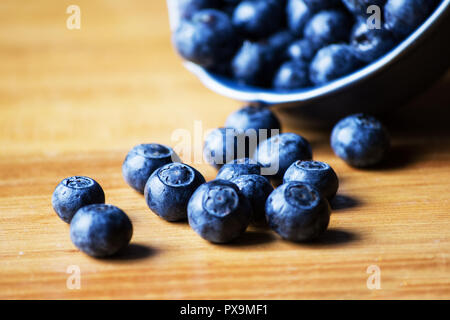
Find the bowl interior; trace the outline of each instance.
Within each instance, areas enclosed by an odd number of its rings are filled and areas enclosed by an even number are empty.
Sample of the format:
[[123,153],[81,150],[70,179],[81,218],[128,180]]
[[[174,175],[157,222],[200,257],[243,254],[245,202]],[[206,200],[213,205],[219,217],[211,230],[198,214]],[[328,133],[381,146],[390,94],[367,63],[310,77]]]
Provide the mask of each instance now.
[[[208,88],[217,93],[227,97],[246,102],[250,102],[264,104],[286,104],[294,102],[307,102],[336,92],[350,86],[387,68],[411,50],[417,45],[421,38],[426,37],[428,32],[431,32],[435,23],[450,11],[450,0],[443,0],[434,12],[419,28],[387,54],[381,58],[359,70],[346,76],[322,86],[302,89],[287,93],[281,93],[271,89],[266,89],[253,87],[240,84],[228,78],[212,73],[197,65],[190,62],[184,62],[184,66],[191,72],[198,77],[201,82]],[[178,0],[168,0],[169,14],[172,31],[177,27],[179,19],[176,10],[176,6],[173,2]]]

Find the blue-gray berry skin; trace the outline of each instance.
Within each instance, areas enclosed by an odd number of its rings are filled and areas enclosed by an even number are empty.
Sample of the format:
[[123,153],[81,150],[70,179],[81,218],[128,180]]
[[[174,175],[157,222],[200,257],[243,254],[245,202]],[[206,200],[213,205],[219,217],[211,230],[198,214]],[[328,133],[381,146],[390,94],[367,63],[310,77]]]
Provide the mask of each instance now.
[[337,193],[339,185],[338,177],[332,167],[326,163],[318,161],[296,161],[289,167],[284,176],[283,183],[287,183],[292,181],[296,181],[310,184],[314,187],[326,198],[330,201]]
[[306,5],[305,0],[288,0],[286,9],[287,21],[288,26],[292,33],[299,37],[303,35],[304,26],[309,20],[313,14],[313,10]]
[[229,181],[223,180],[214,180],[200,186],[195,192],[191,198],[188,205],[188,221],[193,230],[203,238],[214,243],[225,243],[230,242],[237,238],[244,233],[250,222],[252,215],[252,209],[250,203],[235,184]]
[[216,177],[216,179],[230,180],[241,175],[256,174],[258,175],[261,174],[261,165],[253,160],[248,158],[243,158],[241,159],[237,159],[230,162],[224,165],[219,171]]
[[245,142],[245,137],[242,131],[231,128],[219,128],[212,131],[206,136],[203,149],[203,155],[206,162],[217,168],[221,168],[224,164],[239,158],[245,157],[248,152],[248,148]]
[[231,70],[233,76],[239,83],[252,86],[270,87],[274,75],[278,67],[286,57],[286,50],[289,45],[294,39],[290,31],[282,30],[261,41],[253,41],[245,40],[231,62]]
[[361,61],[356,56],[354,50],[350,45],[342,44],[332,44],[332,45],[320,49],[311,63],[309,73],[311,82],[317,86],[326,84],[332,81],[351,73],[352,72],[357,70],[361,65]]
[[327,9],[335,8],[340,6],[341,4],[341,0],[303,0],[306,4],[311,10],[316,11]]
[[386,28],[395,34],[397,38],[401,39],[409,35],[423,23],[435,7],[438,1],[430,0],[388,0],[383,11]]
[[227,14],[215,9],[206,9],[196,12],[190,20],[183,20],[173,35],[173,42],[179,54],[185,59],[193,62],[207,68],[215,66],[223,63],[230,59],[236,51],[239,42],[230,19]]
[[176,4],[180,14],[180,17],[184,19],[189,19],[197,12],[203,9],[215,8],[219,7],[221,1],[219,0],[177,0]]
[[128,245],[131,239],[133,231],[132,223],[126,214],[120,209],[114,206],[105,204],[95,204],[86,206],[77,211],[70,224],[70,237],[75,246],[83,252],[91,256],[100,258],[113,255]]
[[124,179],[130,186],[140,193],[144,193],[144,188],[147,181],[151,174],[157,169],[166,164],[179,161],[179,158],[173,150],[169,147],[161,144],[152,143],[150,144],[141,144],[136,146],[130,150],[125,159],[122,166],[122,171]]
[[234,11],[232,19],[233,25],[235,28],[241,35],[251,39],[257,39],[269,36],[272,33],[278,30],[282,25],[284,21],[284,9],[278,0],[244,0],[239,3]]
[[187,205],[190,198],[197,188],[205,182],[204,177],[195,169],[185,164],[179,163],[170,163],[156,170],[150,177],[145,187],[145,198],[148,206],[155,214],[168,221],[175,221],[186,220],[187,216]]
[[346,12],[342,10],[333,9],[331,10],[327,10],[321,11],[314,15],[308,22],[305,27],[304,34],[306,39],[308,39],[316,49],[321,48],[330,44],[339,42],[348,41],[352,25],[352,20]]
[[280,68],[276,74],[273,81],[273,88],[279,91],[287,92],[304,88],[310,86],[309,73],[309,63],[299,60],[297,61],[289,61],[282,64]]
[[293,133],[283,133],[273,137],[260,143],[257,149],[254,160],[260,163],[263,168],[261,171],[263,175],[276,181],[281,181],[285,172],[292,163],[297,160],[312,160],[312,151],[309,142],[301,136]]
[[269,180],[262,176],[254,174],[248,175],[243,175],[233,178],[231,182],[235,183],[243,194],[249,200],[252,207],[253,215],[251,223],[258,226],[264,225],[266,221],[265,216],[265,204],[268,197],[274,189]]
[[378,164],[384,158],[388,151],[390,144],[389,134],[381,122],[371,116],[363,114],[356,114],[347,117],[339,121],[333,129],[331,136],[331,145],[336,155],[352,166],[357,167],[369,167]]
[[74,176],[72,177],[66,178],[59,183],[55,189],[52,196],[52,205],[55,211],[62,220],[67,223],[70,223],[73,217],[78,210],[83,207],[92,204],[105,203],[105,195],[103,190],[99,184],[94,180],[88,177],[80,176]]
[[290,182],[280,186],[271,193],[266,202],[266,218],[270,228],[280,235],[284,239],[296,242],[310,241],[318,237],[326,231],[329,223],[331,210],[328,201],[320,193],[320,192],[308,184],[297,182]]
[[245,41],[232,60],[231,64],[231,68],[233,76],[239,83],[252,86],[269,87],[270,83],[276,68],[277,61],[275,52],[267,43],[257,42]]
[[317,51],[309,40],[305,39],[301,39],[291,43],[287,50],[287,53],[288,59],[298,61],[310,62],[314,57]]
[[252,158],[259,143],[274,135],[281,133],[281,125],[279,120],[269,107],[265,106],[246,106],[229,115],[225,122],[225,126],[241,131],[245,136],[248,149],[248,154],[245,155]]
[[354,50],[354,55],[360,60],[369,63],[379,58],[391,50],[396,45],[396,41],[392,33],[383,27],[380,29],[369,29],[369,28],[365,19],[358,19],[358,20],[353,29],[351,37],[351,44]]
[[[254,130],[254,132],[257,136],[259,138],[258,141],[265,140],[261,138],[265,137],[267,138],[271,136],[272,130],[278,130],[277,135],[281,129],[281,125],[279,120],[276,115],[272,112],[270,108],[263,106],[246,106],[230,114],[226,120],[225,125],[227,127],[234,128],[244,132],[245,134],[247,130]],[[260,135],[260,130],[267,130],[267,135]]]

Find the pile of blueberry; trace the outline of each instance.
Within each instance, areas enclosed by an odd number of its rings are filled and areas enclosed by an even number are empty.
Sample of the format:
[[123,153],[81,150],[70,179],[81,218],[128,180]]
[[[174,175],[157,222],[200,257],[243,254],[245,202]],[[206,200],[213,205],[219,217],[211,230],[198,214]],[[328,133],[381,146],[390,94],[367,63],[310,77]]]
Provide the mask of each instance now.
[[[305,138],[293,133],[281,133],[280,121],[267,107],[247,106],[229,115],[225,127],[214,130],[206,137],[203,151],[205,161],[219,169],[216,179],[207,183],[201,173],[191,166],[184,164],[170,147],[154,143],[137,145],[127,155],[122,166],[123,177],[130,186],[144,195],[147,205],[156,215],[168,221],[181,221],[187,219],[193,230],[203,238],[214,243],[225,243],[235,240],[244,233],[249,225],[262,226],[267,225],[284,239],[292,241],[310,241],[320,236],[328,227],[331,211],[329,203],[337,193],[339,184],[335,171],[326,163],[312,160],[313,156],[310,144]],[[111,205],[105,205],[105,195],[99,184],[91,178],[75,176],[63,180],[55,189],[52,200],[53,208],[62,220],[70,224],[70,233],[73,243],[82,251],[94,257],[102,257],[113,255],[129,244],[132,234],[132,224],[126,214],[118,208]],[[382,124],[371,116],[356,114],[341,120],[332,131],[331,144],[336,154],[352,166],[363,167],[375,165],[383,159],[389,147],[389,136]],[[254,148],[250,142],[255,139],[255,132],[266,134],[257,134]],[[272,184],[279,185],[275,190]]]
[[[301,88],[319,86],[344,76],[378,59],[391,50],[403,39],[420,26],[441,0],[180,0],[177,5],[182,20],[173,35],[173,42],[180,55],[185,59],[195,63],[213,72],[230,77],[243,84],[253,86],[271,88],[281,91],[289,91]],[[380,10],[379,18],[370,7],[375,4]]]

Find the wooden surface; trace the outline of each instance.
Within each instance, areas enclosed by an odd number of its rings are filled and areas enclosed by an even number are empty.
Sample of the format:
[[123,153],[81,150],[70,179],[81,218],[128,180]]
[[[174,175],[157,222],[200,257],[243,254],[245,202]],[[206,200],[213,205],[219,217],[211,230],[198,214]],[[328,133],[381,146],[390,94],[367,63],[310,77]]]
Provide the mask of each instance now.
[[[266,298],[313,299],[450,298],[450,218],[450,140],[449,136],[450,74],[426,93],[391,116],[388,124],[393,136],[393,149],[388,162],[380,168],[367,171],[351,169],[333,155],[328,143],[328,132],[317,132],[291,127],[284,129],[300,133],[311,140],[316,158],[330,163],[339,174],[341,186],[329,230],[322,240],[312,244],[294,244],[283,241],[268,231],[251,229],[238,243],[220,246],[208,243],[197,236],[186,223],[166,223],[150,212],[141,196],[126,185],[121,176],[121,164],[128,150],[137,143],[156,142],[174,145],[171,136],[174,130],[183,128],[193,132],[194,122],[201,120],[204,128],[212,128],[222,125],[227,115],[240,104],[210,92],[182,67],[171,46],[164,1],[75,1],[81,7],[81,30],[67,30],[65,8],[74,1],[28,1],[2,0],[0,4],[0,298],[134,298],[167,299]],[[51,207],[51,195],[55,186],[62,178],[76,174],[91,176],[100,182],[106,192],[107,202],[119,206],[128,213],[135,226],[131,248],[120,257],[106,260],[93,259],[76,250],[69,238],[69,227],[57,218]],[[81,286],[80,290],[67,288],[67,268],[72,265],[80,266]],[[381,273],[381,290],[369,290],[367,268],[372,265],[379,266]],[[208,179],[212,179],[216,171],[204,164],[196,166]]]

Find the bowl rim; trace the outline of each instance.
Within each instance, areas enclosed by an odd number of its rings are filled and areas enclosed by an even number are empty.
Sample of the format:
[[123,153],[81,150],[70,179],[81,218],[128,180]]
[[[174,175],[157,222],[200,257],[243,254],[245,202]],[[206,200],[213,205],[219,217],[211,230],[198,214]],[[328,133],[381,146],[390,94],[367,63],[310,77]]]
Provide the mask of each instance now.
[[444,18],[446,13],[450,11],[450,0],[443,0],[426,21],[409,36],[388,53],[382,57],[359,70],[343,77],[321,86],[311,88],[307,88],[288,93],[278,92],[272,89],[266,89],[248,86],[237,83],[229,78],[212,73],[200,66],[188,61],[184,61],[183,65],[201,81],[205,87],[221,95],[240,101],[271,105],[278,104],[286,104],[296,102],[306,102],[330,95],[344,89],[355,85],[359,82],[384,70],[404,56],[417,45],[424,38],[427,33],[432,32],[434,25],[439,21]]

